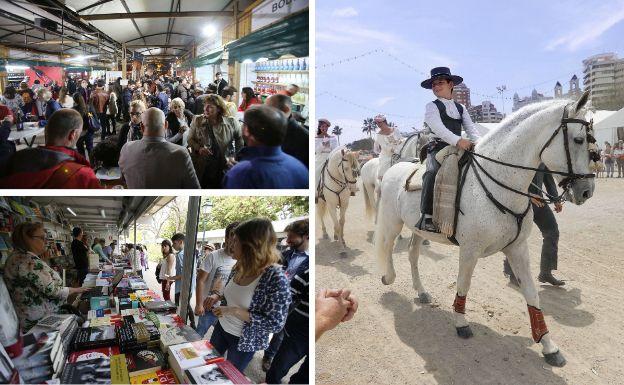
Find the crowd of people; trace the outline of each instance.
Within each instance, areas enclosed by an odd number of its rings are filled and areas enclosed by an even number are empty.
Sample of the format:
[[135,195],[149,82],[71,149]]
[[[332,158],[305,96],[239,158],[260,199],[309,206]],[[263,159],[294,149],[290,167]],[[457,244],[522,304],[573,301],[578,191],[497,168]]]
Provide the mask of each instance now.
[[617,177],[620,178],[624,177],[624,140],[620,140],[612,146],[608,141],[603,142],[605,146],[601,153],[601,161],[603,166],[597,168],[597,177],[614,178],[614,172],[617,168]]
[[[23,81],[18,89],[8,85],[0,100],[0,186],[7,188],[98,188],[104,187],[96,175],[120,175],[120,178],[104,178],[106,187],[123,186],[130,188],[238,188],[303,189],[308,187],[308,131],[301,116],[292,110],[292,98],[298,91],[298,86],[292,85],[282,92],[271,96],[264,103],[249,86],[241,89],[242,101],[238,107],[235,102],[237,90],[231,86],[217,73],[214,81],[204,88],[183,78],[174,79],[164,76],[145,77],[139,82],[128,80],[126,86],[121,86],[121,78],[107,84],[104,79],[87,80],[70,77],[61,87],[54,82],[43,85],[37,79],[31,88]],[[45,125],[45,145],[17,151],[15,143],[8,139],[13,126],[30,121]],[[99,143],[94,137],[99,132]]]
[[[221,354],[226,354],[229,361],[243,372],[256,352],[264,350],[263,370],[267,372],[266,383],[280,383],[292,367],[305,357],[304,361],[296,373],[290,378],[291,383],[308,383],[308,333],[309,311],[308,294],[309,272],[309,224],[307,219],[293,222],[286,229],[288,249],[279,255],[276,234],[269,220],[257,218],[241,222],[233,222],[226,227],[225,238],[221,248],[216,249],[211,245],[205,245],[202,251],[195,250],[196,261],[191,278],[191,289],[195,291],[195,307],[188,306],[190,325],[203,337],[213,327],[210,341]],[[162,287],[163,299],[171,300],[171,285],[175,283],[175,304],[179,305],[182,279],[184,274],[184,234],[178,233],[161,242],[162,257],[156,269],[156,276]],[[269,332],[274,336],[269,339]]]

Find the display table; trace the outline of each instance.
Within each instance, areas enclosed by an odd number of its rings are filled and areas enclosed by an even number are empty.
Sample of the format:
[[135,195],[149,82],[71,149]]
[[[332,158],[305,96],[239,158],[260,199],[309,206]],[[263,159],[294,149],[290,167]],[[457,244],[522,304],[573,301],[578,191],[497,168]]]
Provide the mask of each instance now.
[[[28,122],[24,124],[24,129],[21,131],[17,131],[17,126],[15,125],[11,127],[11,132],[7,140],[13,141],[19,144],[19,141],[23,139],[28,147],[32,147],[36,139],[37,135],[42,134],[45,130],[45,126],[41,128],[37,122]],[[29,143],[28,139],[29,137],[33,137],[32,138]]]

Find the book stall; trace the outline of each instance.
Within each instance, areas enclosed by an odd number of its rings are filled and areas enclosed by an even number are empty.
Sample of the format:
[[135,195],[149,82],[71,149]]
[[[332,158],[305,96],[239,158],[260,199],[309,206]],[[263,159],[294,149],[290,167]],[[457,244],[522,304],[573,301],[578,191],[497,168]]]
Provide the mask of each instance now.
[[[230,363],[217,353],[208,340],[204,340],[176,313],[178,309],[173,302],[163,300],[134,269],[129,252],[127,256],[115,254],[110,263],[100,262],[97,257],[89,258],[89,271],[82,285],[90,290],[80,294],[63,308],[62,314],[48,314],[26,333],[19,333],[19,323],[4,281],[0,278],[0,383],[55,384],[163,384],[190,383],[196,384],[227,383],[247,384],[252,383]],[[14,220],[48,220],[58,227],[60,232],[46,240],[57,258],[67,257],[68,246],[61,242],[70,229],[70,224],[54,206],[35,208],[32,204],[1,198],[2,215],[2,230],[9,234]],[[1,255],[10,250],[7,244]]]

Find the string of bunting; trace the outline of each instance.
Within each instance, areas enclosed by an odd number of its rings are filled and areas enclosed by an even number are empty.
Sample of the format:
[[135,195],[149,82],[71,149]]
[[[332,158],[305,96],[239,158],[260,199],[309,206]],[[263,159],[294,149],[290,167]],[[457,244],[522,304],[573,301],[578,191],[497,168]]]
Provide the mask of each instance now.
[[424,116],[411,116],[392,113],[385,113],[373,108],[357,103],[351,101],[347,99],[329,92],[328,91],[324,91],[318,94],[317,93],[317,98],[322,97],[320,96],[326,95],[335,99],[341,101],[345,103],[376,114],[382,114],[386,116],[392,116],[412,120],[422,120]]
[[[320,65],[316,65],[316,68],[325,68],[354,61],[373,54],[382,53],[399,63],[417,73],[424,76],[429,76],[429,74],[422,71],[382,48],[379,48],[374,50],[368,51],[361,54],[327,63]],[[513,97],[502,97],[501,95],[480,93],[471,89],[470,94],[496,100],[513,100]],[[515,92],[523,89],[536,87],[536,86],[548,83],[558,79],[559,78],[555,78],[536,83],[506,90],[508,92]],[[569,76],[575,72],[569,72],[560,76],[562,77]],[[541,91],[542,94],[552,93],[552,89],[547,91]]]

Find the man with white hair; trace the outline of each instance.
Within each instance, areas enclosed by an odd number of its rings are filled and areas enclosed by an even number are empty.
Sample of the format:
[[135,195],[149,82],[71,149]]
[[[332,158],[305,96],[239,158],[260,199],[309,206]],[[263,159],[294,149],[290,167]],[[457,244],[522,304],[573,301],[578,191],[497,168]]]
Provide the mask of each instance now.
[[164,113],[157,108],[151,107],[142,115],[141,128],[143,135],[141,140],[128,142],[122,146],[119,161],[119,165],[128,188],[134,189],[175,188],[201,188],[189,154],[186,148],[169,142],[165,138],[167,124]]

